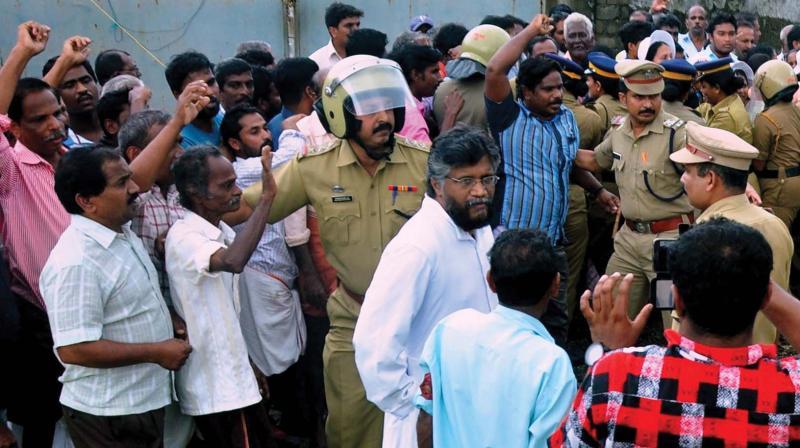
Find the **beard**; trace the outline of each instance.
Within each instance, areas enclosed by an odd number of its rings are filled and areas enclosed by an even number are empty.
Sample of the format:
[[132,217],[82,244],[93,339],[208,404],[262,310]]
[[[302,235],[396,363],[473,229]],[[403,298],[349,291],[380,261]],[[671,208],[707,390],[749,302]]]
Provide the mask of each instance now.
[[[457,226],[465,231],[469,231],[483,227],[489,224],[492,216],[492,200],[488,198],[468,200],[463,206],[456,203],[452,198],[446,198],[445,203],[445,210]],[[485,216],[478,218],[470,217],[470,209],[478,205],[486,205],[487,212]]]
[[388,140],[380,146],[368,145],[357,135],[351,138],[362,147],[370,158],[377,161],[384,160],[388,160],[393,152],[395,143],[395,137],[394,133],[390,133]]
[[220,105],[216,97],[212,97],[212,102],[198,113],[198,117],[201,118],[208,119],[213,118],[219,113]]

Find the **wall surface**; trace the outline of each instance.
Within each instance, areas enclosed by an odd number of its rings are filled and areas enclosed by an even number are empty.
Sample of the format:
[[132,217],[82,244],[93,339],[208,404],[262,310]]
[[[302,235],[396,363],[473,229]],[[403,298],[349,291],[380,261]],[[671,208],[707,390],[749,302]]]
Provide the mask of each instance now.
[[[101,51],[111,48],[124,49],[132,54],[140,66],[144,81],[154,90],[153,107],[172,109],[173,100],[163,76],[163,68],[106,16],[101,9],[113,17],[158,58],[165,63],[173,55],[191,48],[206,53],[213,62],[233,55],[237,43],[246,40],[258,39],[271,42],[276,58],[284,57],[286,50],[282,0],[0,0],[3,12],[0,17],[0,58],[4,58],[14,43],[16,25],[31,19],[50,25],[53,29],[47,50],[31,62],[27,74],[41,76],[41,67],[48,58],[59,53],[63,41],[69,36],[80,34],[93,39],[91,61]],[[406,30],[411,16],[428,13],[439,23],[454,21],[469,27],[477,25],[486,14],[514,14],[529,21],[539,9],[539,1],[505,0],[481,1],[457,0],[344,0],[366,12],[361,26],[380,29],[389,36],[390,43],[397,35]],[[298,36],[297,47],[298,55],[307,55],[327,43],[328,37],[324,22],[324,11],[331,0],[296,0],[296,9]]]

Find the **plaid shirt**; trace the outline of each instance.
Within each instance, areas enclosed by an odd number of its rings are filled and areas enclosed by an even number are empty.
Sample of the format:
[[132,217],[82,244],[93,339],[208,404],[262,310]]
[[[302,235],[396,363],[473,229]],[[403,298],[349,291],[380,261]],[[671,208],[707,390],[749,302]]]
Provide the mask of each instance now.
[[561,427],[550,439],[550,446],[678,447],[723,446],[745,447],[768,446],[796,446],[800,440],[800,366],[798,357],[777,359],[776,345],[768,344],[731,348],[706,347],[669,330],[665,333],[668,343],[666,347],[652,346],[619,350],[604,357],[592,368],[581,386],[570,413],[565,417]]

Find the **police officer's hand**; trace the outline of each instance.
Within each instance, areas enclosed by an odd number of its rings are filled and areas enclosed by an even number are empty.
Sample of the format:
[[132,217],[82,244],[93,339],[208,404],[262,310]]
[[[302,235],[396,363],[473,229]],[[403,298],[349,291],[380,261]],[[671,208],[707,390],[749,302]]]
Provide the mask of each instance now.
[[633,280],[633,274],[627,274],[622,281],[616,294],[613,293],[622,277],[618,272],[610,276],[605,275],[601,277],[596,286],[593,294],[587,289],[580,298],[580,309],[587,321],[593,342],[599,342],[609,348],[614,349],[631,346],[635,344],[644,328],[653,307],[653,304],[646,304],[633,321],[628,318],[627,313],[630,287]]
[[182,367],[188,358],[193,348],[184,340],[174,338],[158,343],[158,353],[156,357],[156,363],[162,367],[169,370],[177,370]]
[[620,201],[618,197],[612,193],[604,189],[602,189],[597,195],[596,199],[604,208],[608,212],[613,214],[616,213],[620,205]]
[[262,189],[261,196],[262,200],[267,200],[271,201],[275,196],[277,192],[277,186],[272,171],[271,162],[272,164],[272,148],[268,145],[264,145],[262,148],[261,162],[263,171],[262,176]]
[[760,196],[753,186],[749,183],[747,183],[745,193],[750,203],[758,206],[762,205],[762,200]]
[[49,38],[50,27],[33,21],[28,21],[18,25],[18,30],[16,47],[25,51],[28,57],[32,57],[44,51]]
[[551,19],[547,15],[543,14],[537,14],[528,26],[533,30],[539,35],[544,35],[548,34],[552,31],[553,27],[551,23]]
[[208,85],[203,81],[195,81],[188,84],[179,97],[175,113],[175,119],[183,126],[190,124],[204,108],[208,105],[211,100],[208,91]]

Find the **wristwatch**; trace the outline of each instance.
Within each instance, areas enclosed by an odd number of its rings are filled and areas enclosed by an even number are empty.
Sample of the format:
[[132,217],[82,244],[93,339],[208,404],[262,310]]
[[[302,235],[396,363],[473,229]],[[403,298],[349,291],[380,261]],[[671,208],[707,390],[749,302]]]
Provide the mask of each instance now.
[[598,342],[594,342],[586,349],[584,356],[584,360],[587,366],[591,367],[608,351],[602,343]]

